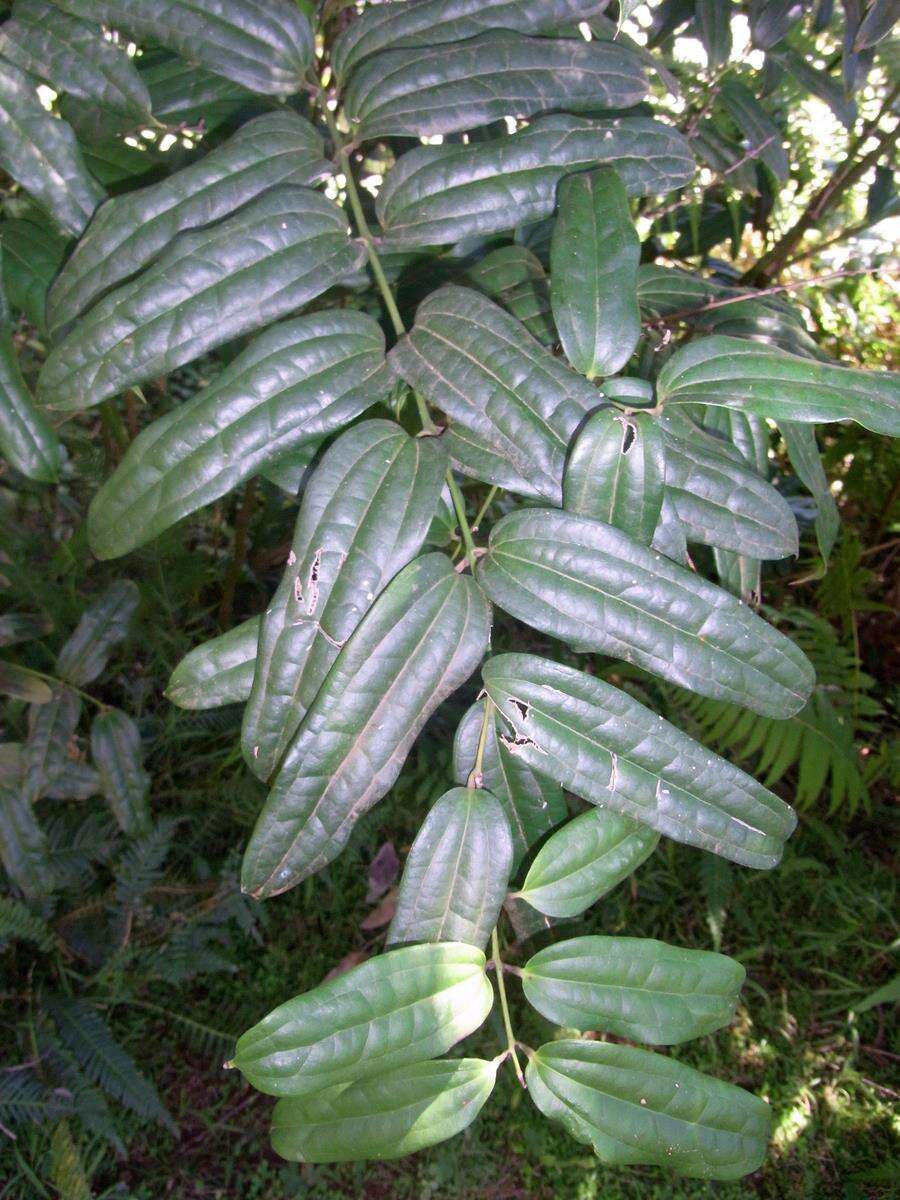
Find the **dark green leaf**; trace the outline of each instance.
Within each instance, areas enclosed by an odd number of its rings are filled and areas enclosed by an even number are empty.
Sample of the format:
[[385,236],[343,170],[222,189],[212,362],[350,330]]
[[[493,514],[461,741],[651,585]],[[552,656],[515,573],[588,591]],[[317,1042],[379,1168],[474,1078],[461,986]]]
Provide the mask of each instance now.
[[855,101],[846,95],[841,81],[838,77],[834,77],[825,70],[813,67],[808,59],[792,50],[789,45],[770,52],[768,57],[789,73],[801,86],[825,102],[832,110],[837,118],[848,128],[852,128],[857,116],[857,107]]
[[779,427],[791,463],[799,478],[815,499],[817,510],[815,529],[820,552],[826,565],[834,546],[840,526],[839,513],[824,470],[813,426],[780,420]]
[[69,743],[77,727],[81,712],[81,699],[68,688],[54,685],[50,701],[37,701],[29,711],[29,729],[25,750],[23,793],[30,804],[46,794],[50,786],[63,771],[68,760]]
[[858,51],[871,48],[889,35],[900,17],[897,0],[873,0],[857,30],[854,42],[854,49]]
[[204,709],[247,700],[252,686],[261,618],[257,615],[223,634],[197,646],[181,659],[170,676],[165,693],[171,702],[184,709]]
[[37,820],[31,800],[21,787],[4,786],[0,786],[0,860],[7,874],[27,898],[40,897],[52,892],[56,884],[49,859],[46,837]]
[[151,820],[148,802],[150,777],[143,768],[140,733],[133,720],[125,713],[116,709],[108,709],[97,715],[91,723],[91,755],[99,774],[104,797],[119,826],[126,835],[132,836],[149,831]]
[[48,221],[43,221],[36,210],[30,218],[4,221],[0,225],[0,244],[3,256],[3,282],[10,307],[14,310],[21,310],[30,322],[43,332],[46,328],[45,307],[49,287],[63,261],[68,240],[56,232]]
[[794,26],[802,17],[807,6],[797,0],[753,0],[749,6],[749,19],[752,44],[764,50],[768,50],[783,40]]
[[488,254],[466,272],[466,282],[494,300],[521,322],[532,336],[546,346],[552,346],[558,339],[553,320],[550,302],[549,281],[539,259],[525,246],[511,244]]
[[777,179],[783,182],[788,178],[790,168],[784,147],[782,132],[752,93],[744,84],[733,78],[727,78],[721,85],[719,95],[729,115],[745,140],[745,152],[751,152],[770,168]]
[[95,681],[105,668],[112,649],[128,636],[132,620],[140,600],[140,594],[136,584],[128,580],[119,580],[109,585],[91,604],[81,617],[78,625],[60,651],[56,661],[56,670],[59,677],[79,687]]
[[731,21],[734,10],[730,0],[696,0],[695,17],[698,31],[706,52],[708,65],[713,68],[721,67],[730,59],[732,47]]
[[60,461],[60,448],[58,435],[46,417],[36,406],[20,370],[5,310],[5,299],[0,306],[0,453],[12,467],[37,482],[52,482],[57,479]]

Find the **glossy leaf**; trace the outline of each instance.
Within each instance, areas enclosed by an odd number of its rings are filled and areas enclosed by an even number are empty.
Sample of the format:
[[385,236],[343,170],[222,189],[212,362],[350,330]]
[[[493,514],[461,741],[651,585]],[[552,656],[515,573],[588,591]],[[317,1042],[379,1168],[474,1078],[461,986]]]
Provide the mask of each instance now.
[[745,773],[715,755],[625,693],[582,672],[531,655],[505,654],[489,660],[483,669],[484,686],[512,731],[508,742],[526,763],[561,782],[562,786],[603,809],[618,811],[674,840],[686,842],[748,866],[767,868],[775,866],[797,821],[791,808]]
[[550,304],[549,280],[538,258],[524,246],[511,244],[488,254],[466,272],[465,281],[495,301],[523,324],[530,334],[545,346],[551,346],[558,340]]
[[228,216],[275,185],[309,185],[329,172],[331,166],[323,157],[322,140],[308,122],[288,109],[249,120],[227,141],[197,161],[160,182],[110,201],[99,211],[50,290],[47,322],[55,335],[95,301],[145,268],[180,235]]
[[729,77],[721,83],[718,95],[732,120],[744,138],[746,151],[753,151],[759,161],[766,164],[778,180],[784,182],[789,176],[789,164],[783,145],[783,134],[749,89],[735,78]]
[[260,103],[259,98],[250,90],[221,75],[172,55],[167,55],[160,60],[147,62],[139,68],[151,95],[153,113],[157,119],[170,126],[195,125],[202,120],[207,133],[214,131],[235,113]]
[[250,693],[254,674],[261,617],[255,616],[226,632],[197,646],[181,659],[171,674],[165,692],[166,697],[181,709],[204,709],[245,701]]
[[626,190],[616,171],[608,167],[570,176],[561,181],[558,193],[559,208],[551,243],[551,297],[554,319],[565,354],[572,366],[590,379],[616,374],[628,361],[637,343],[641,327],[637,296],[637,270],[640,257],[640,243],[631,218]]
[[83,614],[76,628],[61,649],[56,661],[56,671],[59,677],[74,685],[81,687],[94,681],[104,670],[114,647],[127,637],[140,600],[138,586],[129,580],[119,580],[109,585],[91,604]]
[[121,830],[129,837],[149,832],[151,821],[148,800],[150,777],[143,768],[140,733],[134,721],[125,713],[117,709],[108,709],[95,716],[91,725],[91,756],[99,774],[103,795]]
[[696,340],[678,349],[664,365],[657,380],[658,399],[666,405],[692,403],[725,406],[772,419],[806,423],[852,420],[875,432],[900,437],[900,376],[895,372],[858,370],[841,366],[832,366],[739,339],[716,335]]
[[419,307],[413,329],[393,348],[388,359],[393,369],[450,419],[445,438],[452,460],[466,473],[528,496],[559,502],[567,442],[586,413],[602,401],[602,395],[532,338],[518,321],[486,297],[469,289],[448,285],[432,293]]
[[436,706],[466,680],[484,656],[490,629],[490,608],[473,578],[456,573],[446,557],[436,552],[415,560],[394,578],[343,647],[288,751],[245,853],[242,888],[259,898],[278,894],[322,868],[341,851],[358,819],[389,790],[395,781],[410,747]]
[[594,119],[564,115],[540,116],[516,134],[462,145],[422,146],[403,155],[385,179],[376,204],[386,247],[395,248],[454,243],[471,236],[500,232],[550,215],[555,209],[557,184],[570,172],[609,164],[616,169],[629,196],[668,192],[690,181],[696,166],[688,143],[672,128],[645,117]]
[[447,454],[439,438],[412,438],[393,422],[375,419],[356,426],[335,441],[314,472],[305,491],[284,576],[262,620],[253,687],[245,713],[242,737],[245,759],[257,775],[267,779],[276,768],[345,642],[391,578],[412,559],[423,543],[439,497],[447,467]]
[[457,787],[447,792],[432,806],[409,851],[397,895],[396,910],[387,934],[387,943],[460,941],[484,948],[496,923],[506,893],[512,862],[513,846],[509,825],[499,800],[481,788]]
[[541,1046],[529,1062],[526,1074],[530,1097],[545,1116],[560,1121],[574,1138],[591,1146],[599,1158],[608,1165],[655,1164],[684,1175],[707,1179],[734,1180],[757,1169],[764,1159],[771,1123],[768,1106],[749,1092],[709,1077],[668,1057],[628,1046],[594,1041],[561,1040]]
[[[513,859],[510,873],[514,875],[529,850],[551,830],[567,819],[568,811],[561,787],[554,781],[536,772],[508,749],[503,739],[497,736],[497,714],[489,723],[482,764],[482,784],[501,804],[511,833],[513,845]],[[484,701],[479,701],[467,710],[457,729],[453,745],[453,773],[458,784],[465,784],[474,768],[483,715]]]
[[60,450],[59,437],[45,415],[37,408],[21,372],[13,343],[5,297],[0,297],[0,454],[11,466],[36,482],[47,483],[57,480],[60,462]]
[[701,694],[729,700],[766,715],[788,717],[806,702],[814,681],[812,668],[802,652],[789,640],[737,601],[695,574],[673,564],[600,521],[547,509],[530,509],[507,514],[492,530],[488,554],[479,561],[477,577],[489,598],[513,616],[561,640],[623,659]]
[[0,660],[0,694],[16,699],[39,705],[48,703],[52,697],[51,689],[45,681],[38,676],[16,664]]
[[660,1045],[675,1044],[710,1033],[731,1021],[745,976],[744,967],[722,954],[673,946],[650,938],[590,936],[569,939],[544,948],[528,960],[522,969],[523,988],[528,1002],[549,1020],[562,1027],[586,1031],[595,1029],[630,1039]]
[[278,1096],[309,1096],[331,1086],[344,1085],[436,1057],[481,1026],[493,1003],[493,990],[485,974],[485,956],[478,948],[453,942],[400,948],[373,958],[277,1007],[238,1039],[233,1065],[260,1091]]
[[4,290],[10,306],[14,310],[21,310],[32,324],[42,331],[46,329],[45,310],[48,289],[65,256],[68,239],[58,233],[48,220],[41,220],[41,214],[35,210],[30,217],[0,222],[0,245],[3,257],[3,278]]
[[85,408],[149,378],[163,374],[213,348],[279,318],[320,294],[360,263],[363,249],[348,238],[346,216],[336,204],[315,192],[299,187],[274,187],[221,222],[181,235],[140,275],[100,300],[48,356],[39,379],[39,400],[51,407],[71,410]]
[[282,1158],[298,1162],[339,1162],[395,1159],[442,1142],[462,1131],[475,1120],[494,1087],[499,1062],[467,1058],[419,1063],[351,1084],[329,1088],[308,1097],[280,1099],[274,1110],[272,1125],[272,1147]]
[[593,413],[583,425],[572,444],[563,479],[563,505],[569,511],[601,520],[620,529],[636,541],[649,546],[658,522],[663,500],[666,472],[665,444],[661,428],[650,416],[640,413],[625,414],[608,407]]
[[517,896],[539,911],[552,918],[576,917],[617,886],[651,855],[659,840],[659,833],[619,813],[597,809],[593,809],[578,816],[549,837],[539,849]]
[[69,743],[77,727],[82,708],[80,698],[68,688],[53,686],[50,701],[37,703],[30,709],[28,736],[25,744],[22,794],[31,804],[45,795],[51,783],[59,777],[68,761]]
[[354,311],[326,310],[281,323],[257,336],[207,388],[157,420],[134,440],[116,471],[97,493],[88,514],[88,532],[93,552],[104,559],[121,555],[159,535],[181,518],[205,506],[283,455],[345,425],[385,394],[387,381],[378,371],[383,364],[384,337],[373,318]]
[[814,429],[810,426],[781,419],[779,427],[790,461],[798,477],[814,498],[817,508],[815,527],[818,544],[823,560],[827,563],[836,541],[840,526],[840,516],[823,467]]
[[2,785],[0,789],[0,860],[6,873],[27,898],[38,898],[52,892],[56,884],[50,861],[46,837],[37,820],[31,800],[21,788]]

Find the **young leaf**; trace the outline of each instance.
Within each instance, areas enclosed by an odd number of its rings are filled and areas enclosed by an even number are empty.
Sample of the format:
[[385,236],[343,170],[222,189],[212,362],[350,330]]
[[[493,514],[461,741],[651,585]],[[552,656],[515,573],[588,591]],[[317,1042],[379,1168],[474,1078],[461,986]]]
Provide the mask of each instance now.
[[439,438],[411,438],[394,422],[373,419],[351,428],[335,441],[313,473],[303,498],[285,574],[262,620],[253,686],[244,717],[242,740],[245,759],[260,778],[267,779],[279,763],[344,643],[392,577],[411,560],[424,541],[447,471],[447,454]]
[[545,915],[557,918],[578,916],[630,875],[651,855],[660,838],[657,832],[619,813],[593,808],[569,822],[549,837],[540,848],[517,896]]
[[125,713],[116,709],[109,709],[97,715],[91,724],[91,755],[99,774],[104,797],[119,826],[127,836],[133,836],[150,831],[151,820],[148,802],[150,777],[143,768],[140,733],[133,720]]
[[792,809],[748,775],[712,753],[623,692],[585,673],[531,655],[505,654],[488,660],[482,671],[485,688],[513,732],[507,743],[526,763],[560,781],[564,787],[601,808],[620,812],[668,836],[749,866],[769,869],[779,861],[784,843],[797,823]]
[[130,580],[118,580],[108,586],[91,604],[83,614],[78,625],[61,649],[56,659],[56,671],[60,678],[80,688],[96,680],[106,667],[113,648],[128,636],[133,618],[140,601],[138,586]]
[[521,968],[525,997],[542,1015],[559,1026],[586,1031],[595,1029],[638,1041],[661,1045],[676,1044],[711,1032],[731,1021],[745,976],[745,970],[738,962],[717,953],[673,946],[648,938],[589,936],[561,941],[538,952]]
[[272,1147],[280,1156],[291,1161],[310,1163],[356,1162],[399,1158],[449,1139],[469,1126],[475,1120],[493,1089],[499,1060],[464,1059],[422,1062],[350,1084],[331,1087],[307,1097],[279,1099],[272,1117]]
[[602,1042],[561,1040],[541,1046],[530,1060],[526,1074],[530,1097],[547,1117],[560,1121],[573,1137],[586,1144],[608,1165],[655,1164],[691,1177],[722,1180],[735,1180],[757,1169],[764,1159],[771,1123],[768,1105],[750,1093],[705,1075],[666,1056],[628,1046]]
[[277,1096],[309,1096],[329,1087],[375,1076],[441,1055],[480,1026],[493,1005],[493,990],[485,974],[485,954],[471,945],[444,943],[400,948],[375,957],[279,1006],[239,1038],[232,1064],[260,1091]]
[[477,577],[489,598],[515,617],[570,644],[615,656],[704,695],[727,699],[769,716],[788,717],[803,706],[815,681],[810,663],[794,644],[734,598],[692,572],[667,561],[601,521],[548,509],[530,509],[509,513],[492,528],[488,554],[478,564]]
[[447,557],[435,552],[415,560],[392,580],[342,649],[286,754],[244,856],[241,887],[258,898],[276,895],[327,865],[343,848],[357,819],[382,797],[395,782],[411,744],[435,708],[470,676],[486,650],[490,628],[490,607],[475,581],[454,571]]
[[166,697],[182,709],[205,709],[246,700],[250,693],[254,674],[261,617],[256,616],[240,624],[227,632],[197,646],[181,659],[171,674],[165,692]]
[[388,930],[387,943],[457,941],[484,948],[496,923],[509,881],[513,849],[509,826],[499,800],[481,788],[457,787],[445,793],[431,808],[410,849],[399,887],[395,915]]
[[3,784],[0,788],[0,860],[8,876],[27,898],[37,898],[51,893],[57,884],[50,862],[46,837],[35,815],[32,800],[22,787]]
[[504,246],[488,254],[467,271],[464,281],[491,298],[523,324],[530,334],[545,346],[552,346],[558,339],[552,316],[548,278],[538,258],[525,245]]
[[616,171],[608,167],[563,178],[558,190],[559,210],[551,241],[551,299],[555,323],[568,361],[589,379],[616,374],[628,361],[637,343],[641,327],[637,296],[637,270],[640,257],[640,243],[631,217],[626,190]]
[[29,714],[29,730],[25,748],[23,793],[30,804],[45,795],[48,787],[61,773],[68,759],[69,742],[77,727],[81,712],[81,700],[72,690],[59,686],[53,686],[51,700],[32,705]]

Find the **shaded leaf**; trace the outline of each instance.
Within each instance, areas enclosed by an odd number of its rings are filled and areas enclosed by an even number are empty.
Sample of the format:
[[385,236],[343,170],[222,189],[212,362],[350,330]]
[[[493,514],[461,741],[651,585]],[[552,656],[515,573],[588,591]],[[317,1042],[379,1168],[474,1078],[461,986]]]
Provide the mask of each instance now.
[[64,644],[56,659],[56,671],[63,680],[80,687],[96,680],[106,668],[112,650],[128,636],[134,615],[141,599],[137,585],[129,580],[117,580],[111,584],[94,600],[83,614],[76,628]]
[[44,796],[48,787],[63,771],[68,760],[69,742],[75,732],[81,713],[81,699],[69,688],[53,685],[51,699],[33,705],[29,712],[29,729],[24,752],[24,793],[30,803]]
[[165,692],[166,697],[179,707],[187,709],[204,709],[247,700],[252,686],[261,617],[255,616],[223,634],[199,645],[182,658],[171,674]]
[[494,300],[524,325],[530,334],[545,346],[551,346],[558,340],[553,320],[550,301],[549,280],[537,256],[523,245],[504,246],[488,254],[468,270],[465,281]]
[[35,898],[47,895],[58,885],[50,863],[46,837],[35,815],[31,799],[22,787],[2,785],[0,789],[0,860],[6,873],[26,897]]
[[143,768],[140,733],[133,720],[125,713],[116,709],[109,709],[97,715],[91,723],[91,752],[93,761],[99,773],[103,794],[112,813],[123,832],[129,836],[149,832],[151,821],[148,800],[150,777]]

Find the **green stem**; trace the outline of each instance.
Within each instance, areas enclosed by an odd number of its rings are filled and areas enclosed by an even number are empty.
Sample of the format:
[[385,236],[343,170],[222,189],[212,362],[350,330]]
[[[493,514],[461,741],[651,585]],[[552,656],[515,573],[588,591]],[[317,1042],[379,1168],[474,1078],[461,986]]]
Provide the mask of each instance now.
[[64,688],[76,694],[84,700],[95,706],[102,712],[107,711],[109,706],[67,681],[33,668],[21,667],[19,669],[27,673],[38,677],[55,686]]
[[511,1023],[505,987],[503,964],[500,955],[499,939],[496,925],[491,933],[491,951],[494,964],[505,1032],[507,1039],[507,1050],[511,1058],[518,1081],[522,1087],[526,1086],[520,1062],[516,1053],[516,1042]]
[[448,469],[446,477],[446,481],[450,492],[462,538],[466,557],[470,570],[474,572],[477,559],[476,548],[470,527],[466,516],[464,499],[460,488],[453,476],[452,471]]
[[466,787],[471,788],[480,788],[483,784],[483,761],[493,708],[493,702],[489,696],[485,696],[484,709],[473,769],[468,776]]
[[479,530],[480,524],[497,493],[499,489],[498,485],[493,485],[488,492],[484,501],[477,512],[475,519],[471,527],[474,534]]

